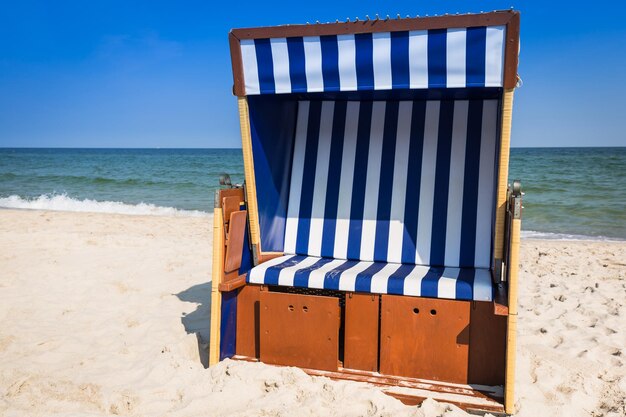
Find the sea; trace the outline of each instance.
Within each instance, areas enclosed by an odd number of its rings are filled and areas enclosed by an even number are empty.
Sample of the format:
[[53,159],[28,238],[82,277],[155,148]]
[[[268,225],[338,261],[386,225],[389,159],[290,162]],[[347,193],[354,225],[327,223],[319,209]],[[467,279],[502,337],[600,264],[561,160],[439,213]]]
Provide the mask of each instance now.
[[[205,216],[212,211],[214,191],[218,187],[220,174],[228,173],[233,183],[242,183],[244,178],[241,149],[66,149],[0,148],[0,208],[12,208],[136,214],[188,216]],[[523,236],[550,239],[626,240],[626,147],[598,148],[515,148],[511,150],[509,179],[521,179],[524,191],[522,228]]]

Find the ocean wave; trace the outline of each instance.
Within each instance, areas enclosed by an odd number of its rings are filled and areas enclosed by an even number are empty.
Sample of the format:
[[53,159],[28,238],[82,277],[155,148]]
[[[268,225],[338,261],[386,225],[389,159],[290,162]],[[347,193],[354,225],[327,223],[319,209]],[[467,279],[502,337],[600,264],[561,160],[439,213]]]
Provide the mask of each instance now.
[[624,239],[610,237],[600,236],[593,236],[573,234],[561,233],[544,232],[528,230],[521,230],[521,238],[526,239],[556,240],[563,240],[586,241],[624,241]]
[[29,209],[60,211],[81,212],[104,213],[111,213],[135,215],[178,216],[187,217],[197,217],[208,216],[207,212],[196,210],[183,210],[172,207],[165,207],[147,203],[131,204],[115,201],[98,201],[90,199],[75,199],[64,194],[48,194],[33,198],[23,198],[17,195],[13,195],[0,198],[0,208]]

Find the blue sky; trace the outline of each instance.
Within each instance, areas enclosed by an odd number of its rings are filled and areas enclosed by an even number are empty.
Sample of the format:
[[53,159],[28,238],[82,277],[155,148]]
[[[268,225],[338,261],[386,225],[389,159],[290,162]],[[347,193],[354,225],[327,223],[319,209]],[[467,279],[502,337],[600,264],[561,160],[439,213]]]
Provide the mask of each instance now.
[[0,1],[0,146],[55,147],[240,147],[236,100],[231,94],[232,81],[227,35],[230,28],[320,21],[400,13],[406,15],[487,11],[514,7],[522,12],[520,75],[525,83],[515,96],[513,146],[626,146],[626,26],[623,22],[626,6],[624,2],[520,1],[333,1],[317,0],[312,2],[266,1],[211,2],[207,1]]

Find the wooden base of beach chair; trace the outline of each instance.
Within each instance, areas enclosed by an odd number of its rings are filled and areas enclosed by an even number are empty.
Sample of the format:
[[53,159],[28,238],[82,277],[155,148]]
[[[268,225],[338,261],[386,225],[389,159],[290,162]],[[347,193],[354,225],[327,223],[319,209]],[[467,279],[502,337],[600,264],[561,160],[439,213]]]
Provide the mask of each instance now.
[[332,378],[365,382],[385,387],[385,392],[408,404],[418,404],[426,397],[455,404],[464,409],[503,413],[503,389],[505,374],[505,337],[507,329],[507,317],[496,314],[493,303],[400,296],[351,293],[332,291],[264,286],[247,284],[238,290],[236,359],[258,361],[274,365],[300,367],[310,374]]
[[[476,414],[484,414],[488,412],[494,414],[504,414],[503,397],[502,387],[496,387],[477,385],[455,384],[416,378],[401,377],[385,375],[375,372],[361,371],[340,367],[335,371],[327,371],[316,369],[300,368],[306,373],[312,376],[321,376],[336,380],[346,380],[371,384],[382,388],[384,393],[398,399],[406,405],[420,405],[427,397],[442,402],[453,404],[469,412]],[[258,362],[258,359],[249,357],[236,355],[231,359],[245,361]]]

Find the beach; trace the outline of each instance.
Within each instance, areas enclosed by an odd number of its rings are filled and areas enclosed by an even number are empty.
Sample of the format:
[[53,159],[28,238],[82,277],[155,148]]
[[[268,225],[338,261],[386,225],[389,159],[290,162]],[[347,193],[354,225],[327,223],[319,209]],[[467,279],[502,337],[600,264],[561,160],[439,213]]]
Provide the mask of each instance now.
[[[21,210],[0,210],[0,416],[89,416],[112,415],[151,416],[285,416],[290,415],[465,416],[457,407],[428,400],[420,407],[407,407],[372,386],[312,377],[297,369],[227,360],[206,370],[209,327],[212,216],[158,216]],[[626,408],[626,241],[522,240],[516,391],[517,416],[625,416]]]

